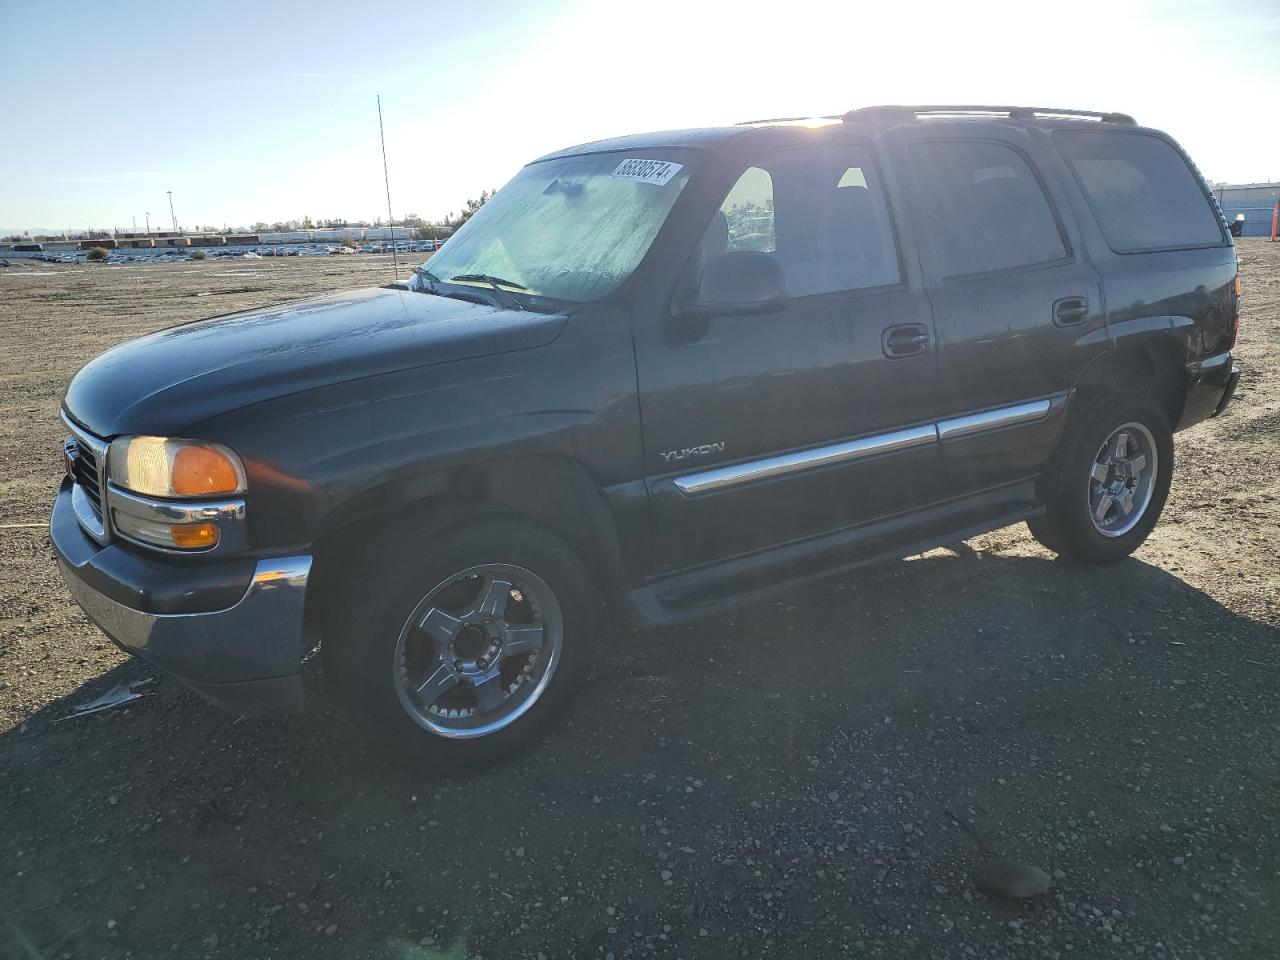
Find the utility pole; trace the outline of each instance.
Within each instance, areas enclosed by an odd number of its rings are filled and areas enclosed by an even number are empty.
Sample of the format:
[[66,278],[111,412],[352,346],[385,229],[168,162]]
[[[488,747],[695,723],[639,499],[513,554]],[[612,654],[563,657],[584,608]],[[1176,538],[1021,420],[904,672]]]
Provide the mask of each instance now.
[[168,196],[171,215],[172,227],[175,234],[179,233],[178,225],[174,211],[172,199],[172,190],[166,191]]
[[146,234],[149,239],[150,237],[149,212],[144,212],[146,227]]
[[135,236],[136,234],[136,215],[131,215],[132,223],[132,231]]

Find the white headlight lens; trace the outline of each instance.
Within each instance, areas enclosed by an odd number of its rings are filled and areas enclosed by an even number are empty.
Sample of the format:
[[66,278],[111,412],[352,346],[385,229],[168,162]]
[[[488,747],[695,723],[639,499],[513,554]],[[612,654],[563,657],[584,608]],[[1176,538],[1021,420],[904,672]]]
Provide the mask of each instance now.
[[110,481],[120,487],[140,495],[167,498],[210,497],[241,493],[246,489],[244,468],[238,456],[222,445],[143,436],[122,438],[112,441],[108,456],[108,476]]

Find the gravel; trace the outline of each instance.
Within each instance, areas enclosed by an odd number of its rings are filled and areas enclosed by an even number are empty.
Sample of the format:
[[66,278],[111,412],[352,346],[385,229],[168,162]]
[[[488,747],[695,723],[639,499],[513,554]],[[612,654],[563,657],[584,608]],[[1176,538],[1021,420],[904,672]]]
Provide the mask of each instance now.
[[[75,608],[56,574],[43,528],[60,464],[57,400],[77,366],[117,340],[211,313],[384,279],[374,258],[98,267],[42,266],[38,276],[0,272],[0,463],[0,885],[0,956],[314,958],[882,957],[887,958],[1272,958],[1280,955],[1280,700],[1280,579],[1275,552],[1280,536],[1280,244],[1242,240],[1246,306],[1239,353],[1246,377],[1229,414],[1178,436],[1178,476],[1163,522],[1133,560],[1102,570],[1056,562],[1019,527],[796,591],[716,620],[658,631],[612,633],[577,709],[538,749],[498,769],[455,780],[417,780],[378,764],[324,705],[317,677],[307,677],[316,706],[306,717],[238,720],[206,706],[163,678],[151,697],[58,724],[74,704],[150,673],[112,648]],[[1048,891],[1022,901],[980,892],[970,874],[995,851],[1034,865],[1054,878]]]

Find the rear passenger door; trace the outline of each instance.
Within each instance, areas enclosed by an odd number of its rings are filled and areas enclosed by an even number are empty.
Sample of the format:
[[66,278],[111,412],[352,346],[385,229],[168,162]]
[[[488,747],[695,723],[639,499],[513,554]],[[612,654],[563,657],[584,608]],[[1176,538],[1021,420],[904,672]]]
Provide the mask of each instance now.
[[1091,358],[1105,349],[1105,310],[1099,276],[1085,255],[1075,224],[1069,218],[1056,171],[1047,172],[1039,165],[1049,146],[1041,129],[975,122],[942,126],[925,123],[891,130],[914,183],[914,215],[925,265],[926,287],[939,337],[938,416],[941,462],[952,491],[959,496],[1009,485],[1011,507],[1029,497],[1030,485],[1022,482],[1037,474],[1051,455],[1061,428],[1067,394]]

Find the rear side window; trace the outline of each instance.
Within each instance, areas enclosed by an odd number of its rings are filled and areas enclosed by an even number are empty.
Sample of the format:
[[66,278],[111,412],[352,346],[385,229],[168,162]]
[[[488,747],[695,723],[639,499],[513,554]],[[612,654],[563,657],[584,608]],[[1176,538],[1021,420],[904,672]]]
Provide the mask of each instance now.
[[1126,253],[1223,244],[1224,239],[1218,218],[1197,178],[1182,156],[1166,140],[1146,134],[1084,131],[1055,131],[1054,139],[1088,199],[1093,212],[1109,246],[1116,252]]
[[1026,160],[1013,148],[991,141],[916,141],[909,149],[920,190],[921,200],[928,217],[943,276],[949,277],[995,271],[1058,260],[1068,255],[1060,230],[1042,187]]

